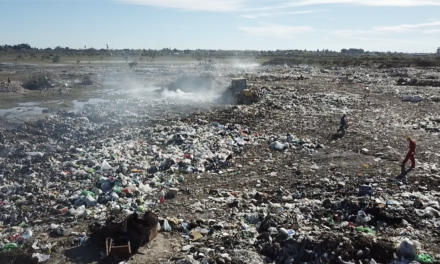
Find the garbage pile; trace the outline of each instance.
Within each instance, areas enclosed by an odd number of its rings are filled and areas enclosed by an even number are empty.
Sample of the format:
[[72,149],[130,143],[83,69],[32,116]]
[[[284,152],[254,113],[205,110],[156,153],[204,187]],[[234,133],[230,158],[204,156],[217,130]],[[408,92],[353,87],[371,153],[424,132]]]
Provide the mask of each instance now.
[[54,87],[55,85],[54,81],[49,78],[49,77],[42,75],[34,75],[28,80],[24,83],[23,82],[23,86],[25,89],[32,90],[41,90],[41,89]]
[[84,85],[92,85],[96,83],[96,80],[93,79],[97,79],[93,77],[95,76],[89,75],[87,75],[83,77],[81,83],[79,84]]
[[91,239],[94,243],[102,245],[106,248],[106,256],[115,255],[119,258],[127,258],[136,253],[140,247],[151,241],[157,235],[158,229],[157,227],[159,223],[157,218],[152,212],[147,212],[142,215],[140,215],[136,212],[132,214],[114,213],[110,214],[105,221],[96,221],[90,225]]
[[[120,123],[110,127],[108,121],[101,124],[90,122],[88,116],[92,119],[98,113],[108,112],[105,108],[113,108],[116,104],[105,104],[87,107],[78,112],[60,112],[36,123],[27,123],[12,130],[6,130],[2,135],[0,170],[2,184],[0,195],[3,212],[0,219],[3,226],[18,227],[14,229],[5,228],[2,233],[5,242],[0,242],[2,247],[26,245],[26,232],[48,229],[49,223],[66,222],[73,223],[83,218],[101,220],[105,220],[108,212],[142,212],[154,205],[155,192],[158,188],[167,190],[167,197],[178,192],[170,186],[184,178],[173,179],[169,172],[192,173],[209,171],[218,172],[228,165],[233,153],[241,152],[244,146],[253,143],[253,136],[243,136],[242,132],[248,130],[239,126],[228,127],[200,119],[190,123],[176,120],[166,124],[160,119],[154,118],[155,106],[163,108],[162,104],[148,100],[138,100],[136,105],[126,100],[117,102],[119,106],[126,105],[125,109],[133,109],[142,105],[150,114],[147,119],[133,121],[127,117],[134,117],[128,110],[118,109],[122,114],[118,116]],[[63,236],[65,231],[62,226],[50,223],[50,228],[57,234]],[[176,118],[180,115],[181,109],[176,109]]]
[[11,83],[5,82],[0,82],[0,94],[1,92],[10,93],[8,92],[15,93],[21,93],[25,91],[19,82],[9,82]]
[[[128,237],[134,253],[151,238],[144,229],[169,232],[181,240],[181,249],[171,260],[176,263],[396,263],[433,263],[440,251],[436,246],[440,225],[438,150],[438,131],[429,128],[437,123],[435,102],[402,102],[402,90],[396,91],[396,86],[367,88],[318,80],[316,76],[331,75],[332,70],[311,69],[262,68],[260,73],[249,74],[250,83],[262,97],[257,104],[233,106],[214,104],[212,100],[181,98],[114,100],[84,107],[78,110],[55,112],[36,122],[23,124],[12,130],[3,130],[0,139],[0,198],[1,246],[4,251],[27,246],[43,261],[53,246],[47,239],[34,242],[40,234],[48,233],[57,238],[72,234],[80,246],[92,241],[107,249],[125,247]],[[417,169],[401,179],[399,162],[406,147],[403,137],[408,134],[417,142]],[[344,137],[334,137],[342,113],[347,113],[349,127]],[[297,73],[313,75],[307,80],[291,80]],[[423,88],[426,98],[434,95],[431,89]],[[90,230],[85,233],[83,224],[91,224]],[[158,216],[156,221],[149,220],[153,213]]]

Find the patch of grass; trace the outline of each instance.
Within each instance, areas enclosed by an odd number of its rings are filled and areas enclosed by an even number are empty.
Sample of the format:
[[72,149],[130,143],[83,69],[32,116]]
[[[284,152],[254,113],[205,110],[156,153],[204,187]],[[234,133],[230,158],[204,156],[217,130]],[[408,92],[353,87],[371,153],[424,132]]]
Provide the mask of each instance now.
[[71,108],[74,106],[73,102],[69,100],[65,101],[60,100],[58,101],[48,101],[44,102],[39,105],[40,107],[51,108]]

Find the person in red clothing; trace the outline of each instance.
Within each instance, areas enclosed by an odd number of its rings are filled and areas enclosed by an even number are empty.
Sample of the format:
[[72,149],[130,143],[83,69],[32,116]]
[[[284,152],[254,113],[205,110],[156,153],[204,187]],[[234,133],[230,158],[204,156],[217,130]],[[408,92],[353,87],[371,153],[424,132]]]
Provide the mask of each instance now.
[[410,149],[405,158],[403,162],[402,163],[402,168],[404,168],[407,161],[410,160],[411,160],[411,169],[415,168],[415,161],[414,157],[416,145],[414,141],[408,136],[406,136],[407,141],[409,141],[409,149]]

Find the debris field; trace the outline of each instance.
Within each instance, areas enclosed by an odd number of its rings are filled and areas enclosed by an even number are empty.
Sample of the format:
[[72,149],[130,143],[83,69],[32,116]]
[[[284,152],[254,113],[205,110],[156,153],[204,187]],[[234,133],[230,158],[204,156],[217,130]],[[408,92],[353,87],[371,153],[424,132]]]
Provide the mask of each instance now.
[[[436,263],[440,258],[440,193],[439,189],[440,75],[439,69],[395,68],[374,69],[361,67],[331,68],[266,66],[249,69],[236,69],[215,65],[201,70],[191,65],[144,71],[139,66],[126,70],[143,80],[167,72],[160,82],[169,84],[170,91],[163,95],[164,87],[154,96],[119,99],[86,105],[81,109],[54,111],[39,120],[0,130],[0,263],[16,251],[29,257],[29,263],[60,263],[65,248],[95,246],[102,256],[100,263],[135,263],[132,257],[160,233],[168,232],[181,243],[170,249],[172,257],[154,259],[147,263],[281,263],[391,263],[395,264]],[[250,90],[259,95],[260,102],[244,105],[224,104],[218,100],[221,84],[233,77],[245,77]],[[416,169],[401,171],[401,163],[408,150],[407,135],[416,142]],[[184,75],[211,74],[207,81],[200,81],[192,88],[188,80],[181,88],[177,80],[185,80]],[[337,133],[340,118],[344,113],[349,126],[344,135]],[[81,80],[90,85],[92,77]],[[1,84],[9,91],[10,84]]]

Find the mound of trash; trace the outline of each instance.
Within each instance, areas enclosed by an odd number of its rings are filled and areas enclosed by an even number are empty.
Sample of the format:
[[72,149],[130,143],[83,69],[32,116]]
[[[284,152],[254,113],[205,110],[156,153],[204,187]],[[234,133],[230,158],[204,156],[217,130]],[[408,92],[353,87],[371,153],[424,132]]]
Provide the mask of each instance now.
[[36,75],[32,77],[27,81],[23,84],[23,86],[24,88],[30,90],[40,90],[46,88],[54,87],[55,85],[53,81],[48,77],[43,75]]
[[25,91],[19,82],[10,82],[12,83],[5,82],[1,82],[0,85],[0,94],[1,92],[16,93],[21,93]]
[[268,61],[267,61],[262,64],[262,66],[285,66],[292,67],[293,65],[291,61],[287,59],[273,59]]
[[[290,69],[275,65],[248,77],[249,85],[255,88],[262,100],[254,104],[237,106],[219,105],[195,98],[121,99],[86,106],[77,110],[52,112],[43,120],[23,124],[13,129],[4,129],[0,135],[0,247],[4,253],[28,248],[34,259],[44,261],[56,254],[58,247],[52,237],[82,246],[92,242],[100,246],[103,257],[124,259],[162,232],[174,235],[180,241],[172,248],[170,263],[214,263],[218,264],[247,263],[338,263],[432,264],[440,258],[439,239],[440,232],[439,143],[438,89],[396,85],[396,79],[406,75],[410,78],[420,73],[418,69],[385,69],[381,70],[337,68],[321,70],[311,67],[298,67]],[[416,169],[404,172],[399,165],[408,145],[403,137],[408,134],[417,142]],[[347,113],[347,121],[350,125],[345,135],[336,138],[340,115]],[[208,78],[199,82],[186,82],[187,87],[215,84]],[[437,72],[431,71],[426,76],[438,76]],[[182,89],[177,82],[170,87]]]
[[96,76],[94,76],[90,74],[83,76],[80,85],[93,85],[98,83],[97,79],[96,81]]

